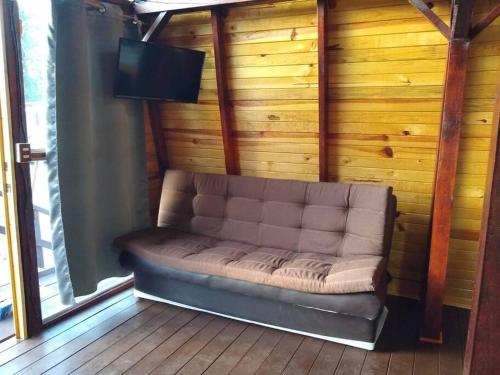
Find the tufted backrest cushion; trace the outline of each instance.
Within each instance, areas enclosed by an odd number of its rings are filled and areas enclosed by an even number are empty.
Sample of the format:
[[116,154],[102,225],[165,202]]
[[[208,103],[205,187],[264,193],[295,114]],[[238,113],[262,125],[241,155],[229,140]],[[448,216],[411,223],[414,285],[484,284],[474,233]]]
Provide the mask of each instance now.
[[267,179],[254,177],[202,174],[170,170],[165,175],[160,205],[158,225],[178,229],[221,239],[242,242],[258,246],[303,252],[315,252],[338,256],[359,255],[383,255],[387,238],[392,232],[395,208],[391,203],[392,191],[390,187],[370,185],[308,182]]

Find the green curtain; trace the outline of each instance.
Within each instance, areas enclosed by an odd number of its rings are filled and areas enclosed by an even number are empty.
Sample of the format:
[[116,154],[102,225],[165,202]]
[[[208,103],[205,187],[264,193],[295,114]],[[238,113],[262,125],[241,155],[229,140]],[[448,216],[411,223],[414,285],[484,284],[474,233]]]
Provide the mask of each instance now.
[[122,10],[118,6],[107,4],[105,13],[90,9],[80,1],[53,0],[54,28],[52,44],[55,52],[55,85],[52,85],[54,102],[49,113],[49,138],[48,153],[50,193],[52,202],[51,215],[57,274],[62,279],[69,273],[69,280],[58,280],[66,294],[62,299],[71,303],[72,297],[66,292],[72,288],[75,297],[95,292],[98,281],[115,276],[124,276],[130,273],[119,266],[117,251],[113,249],[112,242],[117,235],[150,226],[145,144],[143,126],[143,106],[141,101],[113,98],[113,87],[119,41],[120,37],[135,39],[139,37],[138,26],[123,18]]

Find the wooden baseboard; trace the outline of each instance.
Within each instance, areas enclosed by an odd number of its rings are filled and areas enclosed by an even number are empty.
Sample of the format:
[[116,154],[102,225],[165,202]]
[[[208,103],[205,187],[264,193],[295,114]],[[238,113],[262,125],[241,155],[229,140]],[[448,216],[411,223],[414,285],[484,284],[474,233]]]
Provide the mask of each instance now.
[[133,278],[109,290],[104,292],[93,298],[81,304],[75,306],[75,307],[61,315],[58,316],[51,320],[44,322],[43,327],[44,329],[54,325],[80,312],[97,304],[102,301],[126,290],[134,286],[134,280]]

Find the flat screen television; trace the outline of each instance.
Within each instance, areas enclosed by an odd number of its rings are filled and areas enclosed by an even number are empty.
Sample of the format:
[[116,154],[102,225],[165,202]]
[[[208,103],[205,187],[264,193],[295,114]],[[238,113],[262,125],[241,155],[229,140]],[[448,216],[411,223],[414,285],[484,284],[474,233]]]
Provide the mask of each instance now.
[[121,38],[120,40],[116,75],[114,89],[115,97],[196,103],[198,99],[202,69],[204,61],[205,52]]

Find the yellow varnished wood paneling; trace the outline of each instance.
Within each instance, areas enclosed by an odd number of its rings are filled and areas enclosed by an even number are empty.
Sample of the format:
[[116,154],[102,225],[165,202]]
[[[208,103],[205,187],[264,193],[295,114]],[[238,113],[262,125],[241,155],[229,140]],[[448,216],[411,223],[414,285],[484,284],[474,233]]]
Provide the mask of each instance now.
[[[389,287],[391,293],[412,297],[418,297],[424,279],[443,88],[448,42],[407,0],[337,0],[337,7],[330,11],[328,35],[329,57],[329,168],[331,181],[392,185],[398,200],[398,214],[389,266],[393,279]],[[318,87],[316,2],[312,0],[296,0],[228,9],[224,20],[226,61],[231,104],[231,117],[239,166],[243,175],[318,181]],[[500,21],[498,20],[473,42],[470,53],[464,117],[461,140],[445,303],[459,306],[470,307],[492,124],[492,116],[500,56]],[[207,53],[202,78],[199,104],[169,103],[162,105],[162,116],[171,167],[210,173],[225,173],[209,11],[175,15],[160,37],[164,43],[202,50]],[[434,1],[433,11],[448,23],[450,12],[448,1]],[[495,3],[490,0],[477,0],[475,19],[479,19]],[[158,176],[153,167],[150,178]]]

